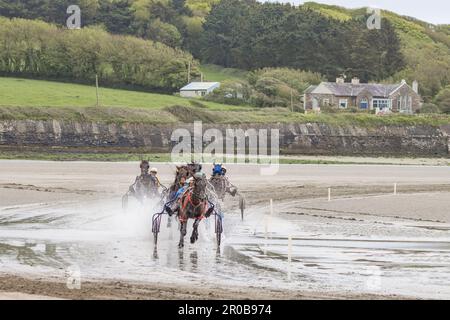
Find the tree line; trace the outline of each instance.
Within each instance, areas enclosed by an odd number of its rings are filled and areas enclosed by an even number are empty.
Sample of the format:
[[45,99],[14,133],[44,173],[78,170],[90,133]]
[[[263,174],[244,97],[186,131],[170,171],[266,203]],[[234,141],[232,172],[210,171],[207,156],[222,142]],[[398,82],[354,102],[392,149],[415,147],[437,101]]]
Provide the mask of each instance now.
[[0,14],[9,17],[18,17],[30,19],[38,19],[64,26],[67,17],[66,10],[69,5],[78,4],[82,11],[82,26],[99,25],[110,33],[131,35],[163,43],[174,48],[181,48],[192,53],[194,57],[206,62],[223,66],[251,70],[267,67],[286,67],[321,73],[331,79],[344,72],[350,76],[358,76],[363,80],[381,80],[393,75],[405,65],[399,40],[394,29],[388,21],[384,19],[381,30],[368,30],[366,24],[367,16],[362,15],[346,21],[329,18],[306,6],[294,7],[289,4],[269,3],[261,3],[254,0],[45,0],[0,0]]
[[198,64],[191,55],[178,49],[172,48],[160,43],[145,40],[130,36],[112,35],[97,27],[90,27],[79,30],[68,30],[40,21],[32,20],[0,18],[0,73],[14,75],[24,75],[40,78],[73,80],[92,83],[97,74],[104,84],[140,88],[153,89],[161,91],[172,91],[186,84],[188,65],[191,64],[192,75],[198,74]]
[[67,15],[66,10],[71,5],[79,5],[82,15],[82,26],[99,26],[112,34],[132,35],[146,39],[161,42],[172,47],[186,49],[192,52],[196,52],[200,35],[203,18],[217,0],[169,0],[18,0],[0,0],[0,15],[11,18],[37,19],[62,26],[66,24]]
[[380,30],[369,30],[366,25],[367,16],[356,17],[345,22],[328,18],[317,12],[306,7],[295,7],[288,4],[270,3],[260,3],[253,0],[223,0],[213,7],[204,24],[204,33],[202,38],[201,57],[208,62],[230,67],[249,69],[257,69],[265,67],[287,67],[321,73],[331,80],[342,73],[351,76],[358,76],[364,80],[381,80],[402,69],[404,65],[400,42],[392,25],[386,19]]

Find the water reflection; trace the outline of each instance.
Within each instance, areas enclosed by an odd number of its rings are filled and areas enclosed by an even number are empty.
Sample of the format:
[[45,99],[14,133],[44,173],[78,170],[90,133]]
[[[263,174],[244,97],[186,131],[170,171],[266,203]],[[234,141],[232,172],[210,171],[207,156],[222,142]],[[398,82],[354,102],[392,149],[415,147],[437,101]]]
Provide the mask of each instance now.
[[198,269],[198,254],[196,250],[192,251],[190,254],[191,271],[193,272],[196,272]]

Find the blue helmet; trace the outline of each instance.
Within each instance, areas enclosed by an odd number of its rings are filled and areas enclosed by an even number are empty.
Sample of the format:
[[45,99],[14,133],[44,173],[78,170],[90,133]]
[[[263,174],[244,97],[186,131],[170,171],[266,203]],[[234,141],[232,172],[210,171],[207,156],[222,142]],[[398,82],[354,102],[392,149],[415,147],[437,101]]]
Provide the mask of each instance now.
[[214,164],[213,171],[213,175],[222,175],[222,164]]

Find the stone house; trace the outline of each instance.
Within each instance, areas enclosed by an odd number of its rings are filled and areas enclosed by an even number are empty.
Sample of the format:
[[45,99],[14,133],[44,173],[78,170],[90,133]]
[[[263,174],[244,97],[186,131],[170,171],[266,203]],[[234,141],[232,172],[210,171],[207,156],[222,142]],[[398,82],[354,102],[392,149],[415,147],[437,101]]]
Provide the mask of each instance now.
[[304,93],[304,100],[305,110],[311,110],[320,111],[321,106],[329,106],[343,109],[355,107],[361,110],[375,110],[378,112],[396,112],[409,114],[413,114],[421,108],[422,100],[418,92],[418,84],[415,80],[411,87],[404,80],[398,84],[372,84],[360,83],[359,78],[353,78],[350,83],[346,83],[343,78],[337,78],[336,82],[323,82],[317,86],[310,86]]

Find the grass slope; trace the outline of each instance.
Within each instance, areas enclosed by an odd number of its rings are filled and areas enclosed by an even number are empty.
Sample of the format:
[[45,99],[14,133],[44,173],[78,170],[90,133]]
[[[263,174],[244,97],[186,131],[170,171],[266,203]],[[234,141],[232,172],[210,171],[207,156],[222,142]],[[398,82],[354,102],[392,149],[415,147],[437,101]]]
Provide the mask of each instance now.
[[226,68],[219,66],[211,64],[205,64],[200,67],[201,72],[202,72],[204,77],[204,81],[222,82],[226,80],[240,80],[246,78],[247,72],[243,70],[231,68]]
[[419,116],[397,115],[382,117],[365,113],[309,114],[293,113],[286,109],[282,108],[261,109],[248,107],[224,105],[195,99],[186,99],[175,96],[101,88],[100,93],[101,107],[96,107],[95,88],[83,85],[35,80],[29,80],[13,78],[0,78],[0,120],[39,120],[86,121],[113,123],[135,123],[158,124],[192,123],[197,120],[207,123],[230,124],[323,123],[338,126],[354,126],[371,127],[389,125],[430,125],[437,126],[450,123],[450,116],[440,115]]
[[[94,86],[38,80],[34,80],[15,78],[0,78],[0,106],[41,107],[92,107],[96,105],[96,91]],[[104,107],[130,107],[160,109],[173,105],[190,106],[198,100],[187,99],[172,95],[157,94],[105,88],[99,88],[100,105]],[[209,109],[216,110],[242,109],[244,107],[238,107],[211,102],[202,101],[200,103]]]

